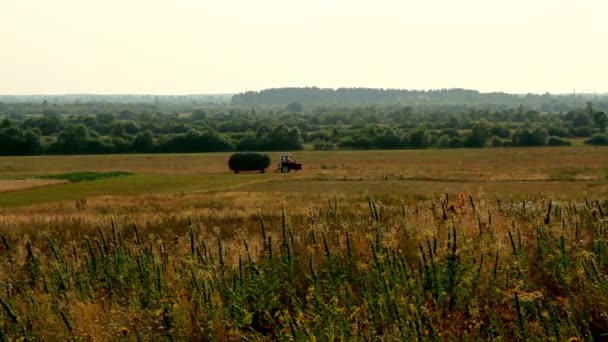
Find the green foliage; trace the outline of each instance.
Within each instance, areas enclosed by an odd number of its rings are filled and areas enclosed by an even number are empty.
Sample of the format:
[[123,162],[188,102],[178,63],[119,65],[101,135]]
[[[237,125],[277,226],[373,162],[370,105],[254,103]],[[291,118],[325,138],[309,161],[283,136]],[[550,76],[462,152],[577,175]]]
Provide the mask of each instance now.
[[428,147],[431,143],[431,138],[429,134],[427,129],[423,128],[413,129],[408,135],[407,142],[407,146],[414,148],[424,148]]
[[592,125],[592,119],[589,115],[589,114],[585,112],[580,111],[575,114],[575,115],[572,121],[573,127],[587,127]]
[[251,171],[256,170],[263,171],[270,166],[271,160],[268,154],[265,154],[253,152],[239,152],[231,155],[229,159],[228,164],[229,168],[236,173],[240,171]]
[[491,141],[491,145],[494,147],[498,147],[503,146],[503,142],[500,137],[496,136],[492,136]]
[[486,143],[490,137],[491,132],[489,124],[485,121],[479,121],[474,124],[472,128],[471,132],[466,139],[464,143],[465,147],[484,147]]
[[605,113],[600,111],[597,111],[593,113],[593,120],[595,125],[600,131],[601,132],[606,132],[606,130],[608,123],[608,118]]
[[546,145],[548,134],[544,128],[538,126],[532,129],[526,128],[520,128],[513,134],[512,139],[512,144],[515,146],[542,146]]
[[495,125],[490,128],[490,134],[499,138],[506,139],[510,137],[511,135],[509,128],[504,125]]
[[329,141],[318,139],[317,139],[312,142],[313,148],[313,149],[318,151],[333,150],[334,148],[334,144]]
[[595,133],[597,134],[593,134],[590,138],[585,140],[584,143],[590,145],[599,145],[604,146],[608,145],[608,136],[607,134],[599,133]]
[[374,142],[375,146],[382,149],[389,149],[402,148],[404,144],[403,139],[401,133],[391,128],[385,128],[380,134],[376,135]]
[[571,144],[571,142],[569,140],[561,138],[557,136],[549,136],[547,143],[547,145],[552,146],[570,146]]
[[235,144],[229,137],[212,130],[206,130],[202,132],[192,128],[187,133],[165,136],[159,140],[159,150],[163,152],[181,153],[192,152],[228,151],[231,151],[235,149]]
[[[14,126],[24,131],[40,132],[40,146],[34,141],[35,148],[27,148],[18,144],[0,150],[0,154],[77,154],[232,151],[290,151],[303,149],[304,143],[311,144],[316,140],[329,141],[337,148],[358,149],[374,149],[470,147],[497,146],[490,141],[494,135],[509,145],[537,146],[542,137],[526,138],[522,130],[517,137],[511,136],[519,129],[533,130],[537,126],[546,128],[548,135],[564,138],[587,137],[596,132],[605,132],[608,121],[605,114],[608,104],[601,101],[595,106],[589,105],[585,108],[564,107],[560,97],[518,97],[518,103],[512,103],[513,98],[505,94],[485,94],[459,89],[418,92],[365,89],[350,89],[332,90],[295,88],[235,96],[235,104],[231,106],[212,104],[181,104],[138,103],[41,103],[3,103],[0,107],[4,115],[0,130]],[[265,101],[241,107],[239,98],[256,98],[281,96],[283,103],[265,107]],[[344,97],[341,103],[315,104],[315,96]],[[331,144],[316,142],[317,148],[326,150]],[[476,103],[486,97],[500,102]],[[384,104],[381,99],[402,99]],[[450,98],[468,105],[455,105]],[[370,102],[374,97],[381,102]],[[302,104],[307,104],[304,114]]]
[[[29,235],[0,230],[2,280],[8,284],[0,299],[1,334],[8,340],[79,340],[98,330],[117,339],[168,340],[315,340],[325,336],[329,340],[493,340],[602,340],[608,326],[608,285],[607,281],[608,245],[599,227],[602,205],[596,208],[579,201],[565,202],[559,208],[548,199],[516,201],[488,203],[473,197],[456,199],[445,197],[411,204],[382,204],[369,198],[355,202],[361,211],[331,200],[319,210],[291,216],[285,209],[242,216],[236,225],[245,228],[248,236],[235,235],[214,217],[186,218],[172,214],[160,223],[150,222],[143,227],[133,222],[99,224],[76,219],[69,228],[39,231],[33,226]],[[476,208],[516,220],[517,224],[494,222],[489,218],[480,218]],[[457,223],[469,224],[479,219],[479,228],[470,229]],[[420,228],[411,223],[423,221],[431,223]],[[459,207],[442,213],[440,208]]]
[[39,153],[42,149],[42,142],[39,129],[35,129],[27,128],[23,130],[15,126],[8,126],[5,128],[0,128],[0,155],[30,155]]
[[40,117],[30,117],[25,120],[21,123],[21,128],[38,128],[42,135],[49,135],[53,134],[58,133],[62,130],[64,124],[59,116],[42,116]]
[[295,113],[299,113],[303,112],[303,105],[299,102],[292,102],[286,106],[286,109],[290,112]]
[[150,130],[146,130],[139,133],[133,138],[132,145],[133,151],[140,153],[149,153],[154,151],[155,147],[155,138]]

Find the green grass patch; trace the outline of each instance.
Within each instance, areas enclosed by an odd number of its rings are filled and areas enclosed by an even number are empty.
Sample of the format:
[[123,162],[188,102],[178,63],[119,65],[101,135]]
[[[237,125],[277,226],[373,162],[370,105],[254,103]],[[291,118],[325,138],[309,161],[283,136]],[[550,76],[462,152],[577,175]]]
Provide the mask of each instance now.
[[58,179],[67,180],[72,183],[86,182],[91,181],[100,180],[122,176],[132,175],[132,173],[120,171],[113,171],[111,172],[74,172],[59,174],[45,175],[39,176],[36,178],[47,179]]

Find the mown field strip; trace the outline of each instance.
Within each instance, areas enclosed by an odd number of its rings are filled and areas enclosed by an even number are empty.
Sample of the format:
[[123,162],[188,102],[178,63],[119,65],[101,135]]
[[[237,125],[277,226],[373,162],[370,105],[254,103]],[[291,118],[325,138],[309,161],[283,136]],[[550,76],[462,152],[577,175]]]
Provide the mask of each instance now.
[[3,193],[16,191],[20,191],[28,189],[43,187],[56,185],[68,183],[66,180],[56,179],[5,179],[0,181],[0,193]]
[[54,186],[0,194],[0,207],[8,207],[30,205],[48,202],[58,202],[105,195],[127,196],[166,193],[171,192],[197,192],[222,189],[251,183],[267,181],[264,175],[254,174],[240,175],[236,177],[231,174],[209,174],[187,175],[179,174],[175,175],[159,174],[140,174],[89,182],[63,184]]

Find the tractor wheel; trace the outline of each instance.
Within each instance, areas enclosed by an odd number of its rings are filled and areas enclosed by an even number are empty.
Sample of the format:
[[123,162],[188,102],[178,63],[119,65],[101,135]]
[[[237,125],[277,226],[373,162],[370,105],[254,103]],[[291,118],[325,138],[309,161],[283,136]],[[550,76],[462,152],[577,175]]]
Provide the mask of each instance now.
[[288,173],[290,170],[291,169],[287,166],[283,166],[281,169],[281,172],[284,173]]

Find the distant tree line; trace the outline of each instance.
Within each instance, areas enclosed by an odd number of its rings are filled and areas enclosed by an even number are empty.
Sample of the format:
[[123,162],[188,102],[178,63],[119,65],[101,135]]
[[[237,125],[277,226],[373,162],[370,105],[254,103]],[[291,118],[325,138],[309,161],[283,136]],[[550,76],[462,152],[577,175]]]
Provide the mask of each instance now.
[[[523,105],[537,107],[542,111],[555,111],[562,112],[574,109],[577,101],[582,104],[590,99],[590,94],[573,95],[529,94],[522,95],[499,92],[482,93],[478,91],[458,88],[448,89],[426,90],[387,89],[367,88],[340,88],[336,89],[328,88],[306,87],[302,88],[276,88],[259,91],[249,91],[234,95],[231,104],[239,106],[283,106],[293,103],[300,103],[304,105],[358,105],[381,104],[398,104],[416,106],[458,105],[490,105],[498,107]],[[608,96],[601,94],[599,108],[608,109]]]
[[421,108],[399,104],[347,106],[326,105],[308,106],[298,102],[291,102],[282,107],[198,106],[165,106],[122,104],[71,104],[55,105],[47,103],[0,104],[0,155],[65,154],[122,153],[181,153],[185,152],[298,150],[306,147],[317,150],[346,149],[465,148],[520,146],[569,145],[574,138],[589,144],[608,145],[608,119],[605,112],[590,102],[573,110],[562,112],[544,112],[534,107],[521,105],[500,109],[477,106],[430,106]]

